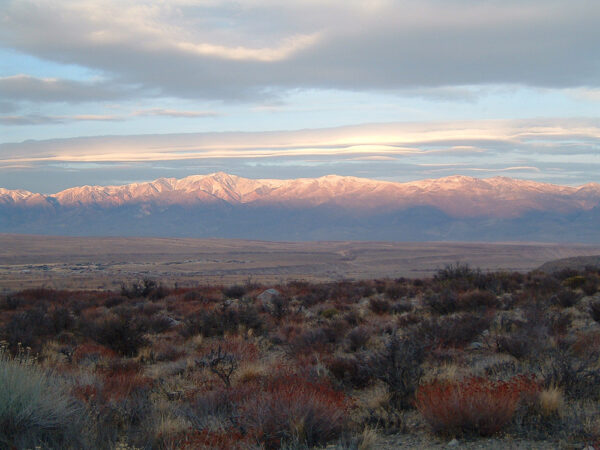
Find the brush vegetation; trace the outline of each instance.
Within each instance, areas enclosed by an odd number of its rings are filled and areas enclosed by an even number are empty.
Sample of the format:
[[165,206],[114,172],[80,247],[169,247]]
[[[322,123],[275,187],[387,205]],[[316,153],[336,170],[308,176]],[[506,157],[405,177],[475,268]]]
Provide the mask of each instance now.
[[430,279],[388,279],[318,283],[296,281],[268,286],[249,282],[226,286],[207,284],[183,288],[166,287],[158,280],[142,280],[115,291],[62,291],[32,288],[0,296],[0,447],[21,448],[259,449],[336,447],[363,449],[404,443],[426,446],[456,438],[477,442],[489,439],[526,439],[532,447],[536,441],[559,447],[594,445],[600,442],[600,420],[597,415],[600,399],[600,273],[592,268],[546,273],[484,273],[461,264],[446,266]]

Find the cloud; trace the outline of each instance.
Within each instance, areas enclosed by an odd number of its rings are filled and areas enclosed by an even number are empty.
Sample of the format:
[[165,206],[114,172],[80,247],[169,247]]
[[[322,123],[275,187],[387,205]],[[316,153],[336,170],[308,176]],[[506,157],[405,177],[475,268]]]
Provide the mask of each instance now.
[[593,89],[585,88],[578,88],[576,89],[568,89],[568,93],[573,97],[580,100],[584,100],[594,102],[600,102],[600,88]]
[[557,88],[600,88],[600,66],[598,58],[600,3],[587,0],[492,0],[481,2],[466,0],[418,0],[366,2],[350,0],[325,2],[290,0],[285,2],[252,0],[236,3],[214,0],[200,3],[182,0],[158,3],[146,0],[132,2],[88,0],[59,2],[48,0],[6,0],[3,5],[0,45],[47,60],[89,68],[102,74],[112,84],[96,84],[92,93],[84,94],[78,85],[68,85],[59,96],[45,83],[37,90],[39,98],[85,98],[122,94],[122,86],[132,85],[160,95],[198,99],[251,100],[267,98],[292,89],[392,90],[424,97],[472,100],[472,95],[460,86],[509,84]]
[[17,110],[18,109],[16,104],[12,102],[6,101],[0,101],[0,113],[11,113]]
[[216,117],[220,115],[220,114],[214,111],[187,111],[168,109],[156,108],[148,109],[137,111],[131,114],[134,116],[165,116],[177,118],[203,118]]
[[76,81],[52,78],[39,78],[23,74],[0,77],[0,95],[5,99],[16,101],[51,102],[69,102],[74,103],[113,99],[129,97],[133,92],[128,92],[123,88],[117,88],[106,82],[91,82],[87,83]]
[[29,114],[27,115],[0,115],[0,124],[5,125],[37,125],[60,124],[72,122],[87,121],[116,121],[123,119],[119,117],[110,115],[98,115],[88,114],[65,116],[54,116]]
[[[0,144],[0,162],[56,161],[98,162],[117,161],[164,161],[204,159],[300,158],[315,157],[335,159],[350,157],[432,159],[440,163],[445,158],[474,158],[480,161],[482,153],[493,164],[495,158],[516,158],[511,167],[530,165],[522,162],[529,159],[557,160],[566,155],[574,162],[578,158],[590,158],[590,152],[597,154],[600,143],[600,120],[555,119],[551,120],[493,120],[427,123],[396,123],[363,125],[324,129],[270,132],[238,132],[96,137],[24,142],[20,144]],[[55,120],[113,120],[113,116],[75,116]],[[577,143],[577,148],[564,147],[564,142]]]
[[538,167],[530,166],[517,166],[515,167],[505,167],[485,168],[481,168],[469,167],[464,169],[477,172],[490,172],[494,173],[499,172],[513,172],[517,171],[520,172],[527,171],[542,172]]

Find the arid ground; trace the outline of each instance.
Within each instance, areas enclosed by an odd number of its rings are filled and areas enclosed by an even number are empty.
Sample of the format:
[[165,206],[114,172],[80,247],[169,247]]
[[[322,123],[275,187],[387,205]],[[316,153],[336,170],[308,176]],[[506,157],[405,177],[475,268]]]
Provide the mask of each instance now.
[[484,270],[529,271],[548,261],[562,258],[600,254],[600,246],[528,243],[405,243],[383,242],[272,242],[214,239],[112,238],[64,237],[0,234],[0,289],[5,290],[31,287],[112,289],[124,282],[145,278],[154,278],[183,286],[191,286],[200,283],[232,283],[250,280],[261,282],[277,282],[298,279],[313,281],[407,277],[414,278],[431,276],[441,267],[459,261]]

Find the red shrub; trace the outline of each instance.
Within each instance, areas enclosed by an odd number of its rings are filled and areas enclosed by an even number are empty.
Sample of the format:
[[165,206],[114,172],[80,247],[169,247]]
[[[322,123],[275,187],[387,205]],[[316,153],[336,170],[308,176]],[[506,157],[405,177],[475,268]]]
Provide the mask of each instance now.
[[73,354],[73,360],[75,363],[79,363],[84,360],[98,361],[98,360],[106,358],[107,359],[112,359],[116,357],[116,353],[112,350],[108,348],[98,344],[94,343],[86,343],[78,346],[75,350]]
[[475,433],[484,436],[492,435],[502,429],[512,418],[521,399],[525,396],[532,395],[539,390],[539,386],[532,377],[518,376],[508,381],[495,381],[478,377],[474,377],[458,382],[444,382],[436,381],[420,387],[416,395],[416,407],[436,433],[450,434]]
[[210,346],[201,353],[201,357],[208,354],[212,351],[216,351],[219,347],[224,352],[233,355],[241,361],[256,361],[259,356],[259,351],[257,346],[252,342],[244,339],[238,336],[227,336]]
[[239,432],[234,430],[218,431],[220,432],[206,430],[198,431],[189,431],[191,432],[182,433],[172,437],[162,437],[166,448],[189,449],[233,450],[249,449],[250,443],[248,437],[243,435]]
[[83,385],[76,385],[73,389],[73,393],[76,398],[85,402],[93,402],[97,398],[98,394],[98,390],[97,386],[89,384]]
[[291,375],[285,375],[272,380],[257,395],[250,398],[242,405],[241,414],[247,430],[269,449],[280,448],[282,443],[296,437],[308,446],[323,444],[339,436],[343,429],[349,404],[344,394],[334,390],[327,384],[309,382],[297,376]]
[[151,388],[153,383],[151,379],[140,374],[133,370],[125,370],[121,371],[112,371],[105,376],[104,382],[103,393],[106,399],[122,400],[127,398],[135,392]]

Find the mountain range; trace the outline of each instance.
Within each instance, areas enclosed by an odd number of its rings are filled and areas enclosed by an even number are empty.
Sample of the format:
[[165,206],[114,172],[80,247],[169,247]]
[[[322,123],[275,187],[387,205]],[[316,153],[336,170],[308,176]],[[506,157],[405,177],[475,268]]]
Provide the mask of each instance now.
[[68,235],[214,237],[274,240],[359,240],[426,241],[438,240],[483,241],[507,241],[600,242],[600,183],[591,183],[575,187],[498,177],[485,179],[457,176],[401,183],[332,175],[288,180],[244,178],[220,172],[207,175],[194,175],[182,179],[162,178],[153,181],[116,186],[82,186],[47,195],[21,190],[0,189],[0,232]]

